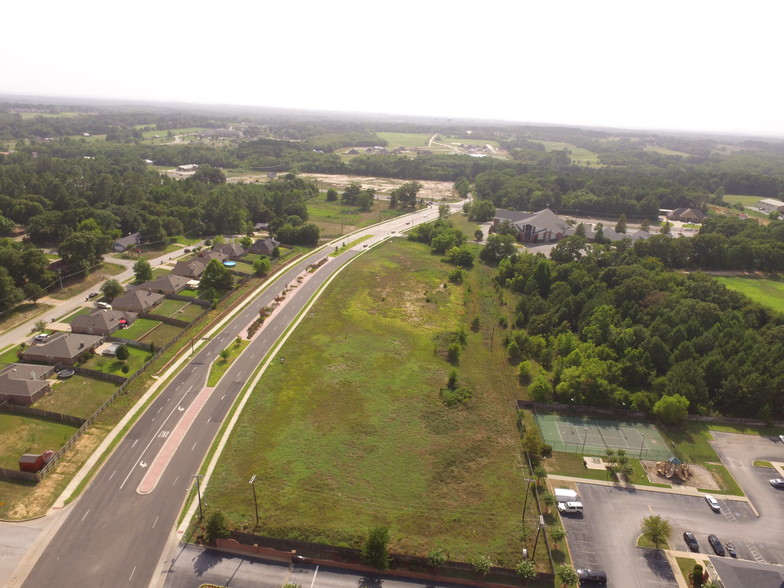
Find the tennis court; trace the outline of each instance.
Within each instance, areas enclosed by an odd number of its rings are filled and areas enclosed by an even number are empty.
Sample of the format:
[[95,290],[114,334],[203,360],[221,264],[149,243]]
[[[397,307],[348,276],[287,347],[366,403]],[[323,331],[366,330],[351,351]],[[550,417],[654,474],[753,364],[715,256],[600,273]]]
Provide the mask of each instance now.
[[588,417],[577,417],[552,414],[536,414],[536,419],[545,442],[552,446],[554,450],[589,455],[604,455],[607,449],[617,450],[622,449],[632,458],[664,460],[673,453],[654,425],[649,423],[607,420]]

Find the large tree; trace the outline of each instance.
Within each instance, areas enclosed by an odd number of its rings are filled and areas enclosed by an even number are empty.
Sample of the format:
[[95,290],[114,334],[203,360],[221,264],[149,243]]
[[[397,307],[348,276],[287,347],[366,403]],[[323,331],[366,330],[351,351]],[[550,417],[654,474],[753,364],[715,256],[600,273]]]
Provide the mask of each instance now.
[[111,301],[112,300],[124,292],[124,288],[117,280],[113,279],[108,279],[101,287],[101,292],[105,298]]
[[139,259],[133,266],[133,270],[135,277],[135,282],[140,283],[152,280],[152,268],[150,264],[147,260],[143,259]]
[[233,287],[233,279],[231,274],[227,268],[220,262],[216,259],[212,259],[209,263],[200,277],[199,290],[201,292],[213,291],[218,292],[225,292],[229,290]]

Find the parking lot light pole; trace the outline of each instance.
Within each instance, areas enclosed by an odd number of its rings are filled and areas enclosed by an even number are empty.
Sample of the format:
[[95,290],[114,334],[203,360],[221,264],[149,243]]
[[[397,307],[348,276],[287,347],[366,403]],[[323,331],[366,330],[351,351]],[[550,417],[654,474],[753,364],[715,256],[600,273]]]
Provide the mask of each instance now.
[[641,434],[642,438],[642,441],[641,446],[639,459],[641,459],[645,444],[644,445],[645,438],[644,434]]
[[196,479],[197,492],[199,509],[199,517],[202,521],[203,516],[201,496],[200,489],[200,484],[199,479],[204,477],[204,475],[192,475],[192,478]]
[[584,427],[584,436],[582,450],[581,452],[584,456],[585,450],[585,446],[587,439],[587,427]]
[[258,526],[259,519],[258,510],[257,499],[255,489],[255,485],[256,475],[253,475],[250,480],[249,483],[252,487],[254,501],[255,511],[256,526],[254,528],[255,530]]

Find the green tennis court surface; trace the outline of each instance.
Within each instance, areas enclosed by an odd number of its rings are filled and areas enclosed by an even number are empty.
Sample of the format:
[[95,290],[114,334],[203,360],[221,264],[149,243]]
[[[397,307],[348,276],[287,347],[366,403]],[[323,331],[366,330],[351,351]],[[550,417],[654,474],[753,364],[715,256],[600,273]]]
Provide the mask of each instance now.
[[577,417],[552,414],[536,414],[536,419],[542,433],[544,441],[557,451],[597,455],[604,455],[607,449],[617,450],[622,449],[631,457],[643,459],[665,459],[673,454],[653,424],[624,421],[605,420],[589,417]]

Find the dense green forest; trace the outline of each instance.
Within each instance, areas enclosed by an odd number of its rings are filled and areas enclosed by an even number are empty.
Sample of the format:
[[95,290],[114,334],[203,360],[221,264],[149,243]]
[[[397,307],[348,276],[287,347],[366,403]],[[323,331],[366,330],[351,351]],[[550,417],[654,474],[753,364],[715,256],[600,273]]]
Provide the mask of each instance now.
[[784,351],[784,318],[759,306],[701,274],[684,275],[667,271],[657,260],[640,258],[632,250],[600,247],[575,261],[558,263],[531,254],[517,254],[500,261],[497,284],[521,294],[508,340],[510,358],[517,360],[536,360],[545,370],[531,381],[530,392],[536,400],[613,407],[626,407],[650,412],[661,397],[679,395],[688,399],[692,414],[718,414],[768,419],[784,417],[784,365],[780,360]]

